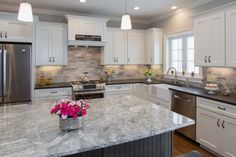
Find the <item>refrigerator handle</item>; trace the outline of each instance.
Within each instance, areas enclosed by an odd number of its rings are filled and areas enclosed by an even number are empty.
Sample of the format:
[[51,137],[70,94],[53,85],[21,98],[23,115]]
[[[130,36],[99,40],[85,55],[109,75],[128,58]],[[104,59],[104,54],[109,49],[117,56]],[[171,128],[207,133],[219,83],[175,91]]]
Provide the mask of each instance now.
[[7,78],[6,74],[7,76],[7,64],[6,66],[7,62],[7,51],[4,47],[3,49],[3,96],[6,97],[7,95],[7,81],[6,76]]

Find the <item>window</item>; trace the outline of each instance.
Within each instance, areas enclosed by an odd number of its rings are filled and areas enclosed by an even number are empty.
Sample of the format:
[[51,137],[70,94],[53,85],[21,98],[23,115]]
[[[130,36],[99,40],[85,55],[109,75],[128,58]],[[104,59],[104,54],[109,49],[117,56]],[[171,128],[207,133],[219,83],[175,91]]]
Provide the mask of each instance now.
[[200,69],[199,68],[194,66],[194,38],[193,34],[191,34],[187,33],[189,34],[179,35],[174,37],[170,37],[168,40],[169,46],[169,67],[174,67],[176,68],[178,73],[182,73],[183,71],[188,75],[189,75],[193,72],[197,75],[201,74],[200,73]]

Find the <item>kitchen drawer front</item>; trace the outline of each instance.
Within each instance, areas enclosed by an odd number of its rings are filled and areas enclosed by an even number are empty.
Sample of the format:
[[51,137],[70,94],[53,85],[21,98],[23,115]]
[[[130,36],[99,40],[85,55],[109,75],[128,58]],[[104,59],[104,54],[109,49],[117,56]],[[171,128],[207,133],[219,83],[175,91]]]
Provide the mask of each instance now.
[[155,97],[149,96],[148,99],[148,101],[160,106],[166,109],[171,110],[171,106],[170,102],[168,102],[158,99]]
[[133,90],[133,84],[121,84],[117,85],[106,85],[106,91],[124,91]]
[[38,98],[52,96],[52,97],[55,96],[71,96],[72,94],[72,88],[53,88],[51,89],[41,89],[35,90],[35,98]]
[[228,104],[216,101],[211,100],[209,99],[197,97],[197,107],[211,111],[212,111],[219,114],[232,118],[236,119],[236,106],[235,106]]

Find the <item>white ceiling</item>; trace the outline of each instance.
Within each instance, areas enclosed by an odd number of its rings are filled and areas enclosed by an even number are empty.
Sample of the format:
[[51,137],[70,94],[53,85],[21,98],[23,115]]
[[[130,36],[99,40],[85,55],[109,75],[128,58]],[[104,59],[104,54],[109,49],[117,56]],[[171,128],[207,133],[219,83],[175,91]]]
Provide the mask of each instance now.
[[[120,17],[124,12],[124,0],[87,0],[87,3],[80,3],[79,0],[28,0],[32,5],[33,9],[44,9],[61,11],[68,12],[77,12],[85,14],[93,14],[97,16]],[[209,2],[218,0],[127,0],[128,6],[128,13],[130,13],[132,17],[138,20],[145,20],[143,21],[153,20],[155,17],[171,12],[170,6],[175,5],[182,9],[191,8],[197,7]],[[21,0],[0,0],[0,10],[4,10],[4,7],[8,6],[15,7],[19,6]],[[139,5],[140,9],[139,11],[134,11],[132,8]]]

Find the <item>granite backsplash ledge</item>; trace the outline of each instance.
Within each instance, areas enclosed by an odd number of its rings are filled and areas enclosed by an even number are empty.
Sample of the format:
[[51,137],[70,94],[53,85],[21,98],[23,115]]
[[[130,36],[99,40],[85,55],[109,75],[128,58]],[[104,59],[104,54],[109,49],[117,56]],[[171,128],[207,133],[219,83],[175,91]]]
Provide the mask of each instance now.
[[[150,66],[142,65],[126,65],[102,66],[100,63],[101,54],[100,52],[100,48],[96,48],[88,47],[90,48],[80,47],[69,47],[68,50],[68,65],[64,66],[44,66],[36,67],[36,75],[37,81],[42,75],[47,77],[52,78],[54,83],[63,82],[68,82],[81,79],[80,78],[84,72],[88,72],[88,75],[91,80],[97,80],[105,76],[105,71],[112,75],[112,79],[114,80],[129,79],[145,79],[144,72],[150,68]],[[162,74],[162,67],[160,66],[152,66],[154,67],[151,67],[155,69],[155,73],[161,76]]]

